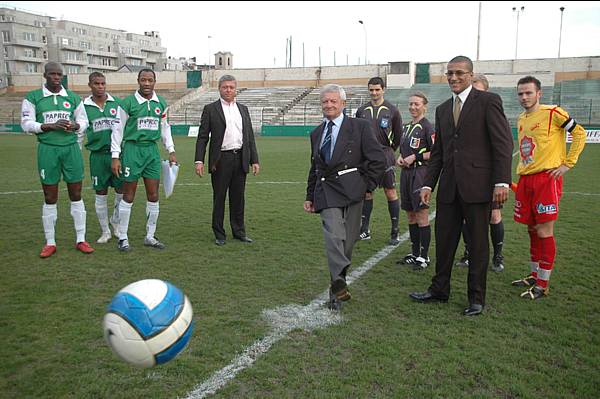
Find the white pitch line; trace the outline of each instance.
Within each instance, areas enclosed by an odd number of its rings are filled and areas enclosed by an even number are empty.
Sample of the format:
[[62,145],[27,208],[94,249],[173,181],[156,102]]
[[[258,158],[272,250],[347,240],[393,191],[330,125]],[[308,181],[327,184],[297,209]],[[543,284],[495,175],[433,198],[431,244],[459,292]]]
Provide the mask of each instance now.
[[[341,322],[341,316],[339,312],[333,312],[323,309],[323,305],[329,300],[329,289],[326,289],[306,306],[294,305],[288,305],[263,311],[261,316],[271,322],[272,328],[268,335],[256,341],[233,359],[231,363],[216,372],[209,378],[195,387],[187,394],[186,399],[199,399],[204,398],[215,393],[236,377],[239,372],[253,365],[258,358],[270,350],[275,343],[288,335],[292,330],[300,328],[308,331],[318,328],[323,328]],[[346,282],[350,285],[391,253],[397,247],[388,245],[382,249],[349,274]],[[400,236],[400,244],[409,239],[409,231]],[[430,221],[435,218],[435,210],[429,217]]]
[[43,191],[41,190],[32,190],[28,191],[18,191],[4,192],[0,192],[0,195],[8,195],[23,194],[40,193]]
[[[256,341],[233,359],[231,363],[216,372],[208,379],[195,387],[192,391],[187,394],[186,399],[200,399],[213,394],[223,387],[241,371],[252,366],[259,357],[264,354],[277,342],[288,335],[292,331],[298,329],[309,331],[319,328],[325,328],[330,325],[341,323],[341,312],[333,312],[323,308],[323,306],[329,298],[329,290],[328,288],[307,305],[303,306],[297,305],[287,305],[272,309],[264,310],[261,316],[271,323],[272,328],[269,334]],[[347,279],[347,284],[352,284],[397,248],[397,246],[388,245],[364,262],[361,266],[350,273]],[[409,239],[409,233],[405,232],[400,238],[400,244]],[[430,221],[435,218],[435,210],[429,217]]]
[[562,194],[582,195],[585,196],[600,196],[600,193],[595,193],[577,192],[564,192]]

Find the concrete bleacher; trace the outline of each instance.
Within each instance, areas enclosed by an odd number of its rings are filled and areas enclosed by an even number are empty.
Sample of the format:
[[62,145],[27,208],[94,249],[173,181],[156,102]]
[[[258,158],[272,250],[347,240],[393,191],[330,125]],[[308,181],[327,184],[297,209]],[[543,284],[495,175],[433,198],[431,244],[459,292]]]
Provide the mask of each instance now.
[[[261,125],[317,125],[323,120],[320,102],[320,88],[290,87],[286,88],[258,88],[240,89],[237,100],[249,107],[255,130],[259,130]],[[561,104],[583,123],[591,123],[600,124],[600,111],[590,114],[589,109],[590,100],[586,99],[587,108],[578,106],[581,101],[581,96],[589,96],[597,101],[596,107],[600,106],[600,79],[590,81],[572,81],[564,82],[562,101],[556,102],[556,87],[543,87],[542,104]],[[435,117],[435,108],[452,96],[447,83],[439,84],[416,84],[407,89],[386,89],[385,98],[399,108],[404,121],[409,120],[408,105],[409,94],[421,90],[429,99],[427,118],[433,122]],[[205,105],[219,98],[218,90],[212,88],[174,114],[169,115],[171,123],[199,124],[202,110]],[[502,97],[505,112],[512,127],[516,126],[517,117],[522,111],[516,93],[516,88],[493,88],[489,89]],[[353,116],[359,107],[369,101],[370,97],[367,86],[346,86],[347,100],[347,114]],[[576,116],[581,108],[584,116]]]
[[0,124],[20,124],[21,112],[21,107],[24,96],[25,95],[21,94],[12,93],[0,96]]
[[554,87],[553,94],[553,103],[560,105],[569,112],[570,116],[585,125],[600,125],[600,80],[573,80],[569,81],[557,82]]
[[[391,102],[398,107],[404,120],[408,120],[410,117],[408,111],[408,99],[411,94],[416,91],[422,91],[427,97],[429,102],[426,116],[433,124],[435,117],[435,108],[450,98],[452,94],[448,84],[415,84],[409,89],[392,89],[386,90],[386,98]],[[518,116],[523,110],[519,104],[516,92],[516,88],[492,88],[489,90],[499,95],[502,99],[505,113],[512,127],[516,127],[516,123]],[[541,102],[547,104],[552,104],[552,87],[542,87],[542,97]]]
[[[240,88],[236,99],[249,108],[255,131],[260,131],[261,125],[317,125],[323,120],[320,102],[320,87],[262,87],[260,88]],[[600,80],[574,80],[558,82],[553,86],[543,87],[542,104],[559,104],[583,125],[600,125]],[[169,117],[170,123],[176,125],[199,125],[202,112],[205,105],[215,101],[220,97],[217,88],[208,89],[201,88],[193,90],[168,90],[159,92],[171,106]],[[434,123],[436,107],[452,96],[448,84],[416,84],[408,89],[386,89],[385,98],[399,108],[404,122],[409,120],[408,105],[409,95],[417,90],[423,92],[429,99],[427,118]],[[19,124],[21,103],[24,93],[0,95],[0,124]],[[505,113],[512,127],[516,126],[517,117],[522,111],[516,93],[516,88],[505,87],[501,88],[493,88],[489,89],[502,97]],[[369,101],[370,97],[366,86],[346,86],[347,100],[346,110],[348,115],[354,116],[358,107]],[[131,94],[131,92],[110,92],[121,98]],[[77,93],[84,97],[90,93]]]
[[[323,119],[320,101],[320,89],[317,88],[313,90],[294,106],[287,110],[277,121],[286,125],[318,125]],[[353,116],[359,107],[369,101],[370,97],[367,87],[363,86],[346,86],[344,89],[347,95],[346,108],[347,114]]]
[[[254,129],[259,129],[264,124],[277,124],[281,123],[282,117],[289,109],[293,107],[313,90],[312,88],[302,87],[283,87],[281,88],[240,88],[236,98],[240,103],[246,105],[249,109]],[[215,101],[219,98],[219,93],[217,89],[211,89],[201,93],[190,101],[183,104],[178,104],[175,110],[169,115],[171,123],[176,124],[184,124],[199,125],[202,112],[205,105]]]

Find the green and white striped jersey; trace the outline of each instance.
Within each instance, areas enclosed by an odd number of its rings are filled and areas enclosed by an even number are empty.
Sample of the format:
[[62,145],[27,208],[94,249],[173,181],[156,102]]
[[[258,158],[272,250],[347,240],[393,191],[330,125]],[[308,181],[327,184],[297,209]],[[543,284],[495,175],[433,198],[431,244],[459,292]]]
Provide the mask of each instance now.
[[[35,90],[28,93],[23,101],[22,106],[21,126],[25,132],[36,133],[38,141],[45,144],[61,146],[70,145],[82,141],[84,133],[88,125],[88,122],[84,107],[79,96],[73,92],[62,87],[59,93],[52,93],[44,86],[40,89]],[[42,124],[50,124],[62,119],[77,122],[80,127],[77,132],[58,130],[54,130],[43,132],[41,128]]]
[[120,103],[119,99],[112,96],[106,92],[107,98],[102,110],[93,100],[92,96],[87,97],[83,102],[89,123],[87,130],[87,141],[86,148],[92,151],[110,151],[112,127],[115,123],[119,123],[118,114],[118,110]]

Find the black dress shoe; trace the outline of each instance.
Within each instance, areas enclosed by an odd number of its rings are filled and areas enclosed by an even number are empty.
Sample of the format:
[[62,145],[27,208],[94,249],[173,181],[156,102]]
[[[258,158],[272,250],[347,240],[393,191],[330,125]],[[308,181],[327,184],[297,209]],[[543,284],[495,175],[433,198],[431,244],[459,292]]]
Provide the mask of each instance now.
[[246,236],[242,236],[244,237],[236,237],[234,238],[242,242],[247,243],[252,243],[253,241],[252,239]]
[[217,246],[221,246],[225,245],[226,242],[225,239],[217,239],[216,238],[215,243]]
[[464,316],[474,316],[482,314],[483,310],[483,305],[477,304],[470,304],[469,307],[464,310],[463,313]]
[[447,302],[448,300],[447,298],[441,297],[434,294],[429,290],[428,290],[424,292],[414,292],[410,294],[409,295],[410,298],[416,301],[418,301],[423,303],[436,302]]
[[339,301],[347,301],[351,299],[351,295],[347,288],[347,285],[344,279],[336,279],[331,285],[331,292],[335,297]]

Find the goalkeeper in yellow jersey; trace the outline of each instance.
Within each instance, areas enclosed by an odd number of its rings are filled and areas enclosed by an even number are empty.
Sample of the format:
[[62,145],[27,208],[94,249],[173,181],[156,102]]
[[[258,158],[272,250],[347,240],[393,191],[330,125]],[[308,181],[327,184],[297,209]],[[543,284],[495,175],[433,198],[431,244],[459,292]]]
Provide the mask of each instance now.
[[[547,295],[549,278],[553,267],[556,249],[553,231],[558,215],[560,198],[562,193],[562,176],[574,166],[585,144],[586,134],[584,129],[562,109],[557,106],[539,104],[542,93],[540,81],[531,75],[518,80],[517,91],[520,104],[525,110],[518,118],[519,161],[516,172],[520,177],[516,193],[514,220],[527,225],[530,238],[531,272],[527,277],[511,282],[514,286],[529,287],[521,296],[528,299],[537,299]],[[566,150],[566,133],[571,133],[573,139],[568,154]]]

